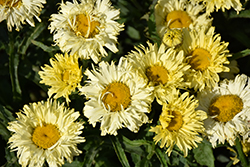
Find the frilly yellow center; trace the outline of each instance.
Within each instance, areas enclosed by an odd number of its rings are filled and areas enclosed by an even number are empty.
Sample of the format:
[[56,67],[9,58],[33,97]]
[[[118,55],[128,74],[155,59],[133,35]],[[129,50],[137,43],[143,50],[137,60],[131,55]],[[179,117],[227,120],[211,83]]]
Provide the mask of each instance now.
[[76,26],[74,32],[75,30],[75,32],[78,36],[82,36],[86,38],[93,38],[97,33],[98,35],[99,31],[98,27],[100,26],[100,22],[92,20],[88,15],[83,14],[79,14],[77,15],[76,16]]
[[164,85],[165,84],[168,82],[168,72],[166,68],[161,66],[155,65],[153,65],[146,69],[146,75],[150,81],[154,83],[155,85],[159,85],[160,83]]
[[210,53],[206,50],[201,48],[199,48],[195,49],[191,54],[191,57],[189,61],[189,65],[190,64],[192,69],[198,70],[202,71],[207,69],[210,64],[211,57],[212,57]]
[[164,35],[162,40],[164,44],[168,46],[169,47],[174,47],[181,44],[183,40],[183,34],[181,29],[169,29]]
[[51,124],[44,124],[41,126],[37,126],[34,130],[33,134],[32,135],[32,140],[34,143],[36,145],[41,148],[46,149],[47,149],[54,145],[60,138],[60,133],[56,126]]
[[0,0],[0,5],[4,6],[13,7],[18,7],[20,3],[21,5],[22,1],[23,0]]
[[177,11],[173,11],[168,14],[166,18],[166,23],[169,24],[169,28],[188,28],[191,23],[192,23],[192,19],[190,17],[187,13],[188,12],[178,10]]
[[223,95],[218,97],[213,100],[212,101],[209,107],[209,114],[212,116],[217,116],[214,118],[216,121],[223,122],[227,122],[233,119],[235,115],[242,111],[243,107],[243,103],[241,98],[236,95]]
[[180,112],[178,111],[163,111],[161,115],[160,116],[159,120],[161,124],[164,129],[168,129],[170,131],[177,131],[182,127],[183,123],[183,118]]
[[121,108],[122,106],[124,110],[125,109],[130,105],[131,101],[130,88],[129,90],[128,86],[120,82],[116,82],[109,84],[102,92],[102,101],[104,104],[106,108],[107,109],[111,109],[109,110],[113,112],[117,111],[121,111],[123,109]]

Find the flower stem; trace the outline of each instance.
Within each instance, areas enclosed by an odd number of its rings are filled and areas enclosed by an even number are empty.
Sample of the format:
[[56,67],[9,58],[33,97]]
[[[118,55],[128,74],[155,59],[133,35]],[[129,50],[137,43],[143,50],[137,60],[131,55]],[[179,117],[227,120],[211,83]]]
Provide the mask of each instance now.
[[241,141],[240,143],[239,138],[237,138],[236,141],[236,147],[240,161],[241,161],[241,165],[244,167],[248,167],[249,163],[248,160],[243,151],[242,148]]

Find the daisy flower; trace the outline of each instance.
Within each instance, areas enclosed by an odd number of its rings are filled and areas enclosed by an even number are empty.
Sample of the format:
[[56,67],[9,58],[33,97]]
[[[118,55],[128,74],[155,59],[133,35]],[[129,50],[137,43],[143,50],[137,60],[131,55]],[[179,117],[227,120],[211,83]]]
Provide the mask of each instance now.
[[210,27],[207,31],[203,28],[198,31],[194,30],[190,31],[183,29],[184,35],[184,41],[181,47],[184,51],[186,56],[185,61],[192,66],[187,72],[185,76],[184,76],[186,81],[191,82],[191,88],[194,88],[195,91],[204,89],[206,87],[209,89],[213,88],[219,81],[219,77],[218,73],[225,72],[229,72],[229,68],[225,65],[230,63],[227,58],[228,57],[232,56],[227,48],[229,43],[221,42],[220,34],[214,34],[215,27]]
[[216,13],[220,8],[224,13],[226,8],[228,11],[229,9],[234,8],[234,10],[238,11],[237,12],[238,15],[239,11],[243,10],[242,5],[240,1],[241,0],[192,0],[190,1],[198,3],[201,2],[205,5],[206,9],[206,13],[209,14],[215,11],[213,10],[216,10]]
[[97,122],[101,123],[100,127],[101,135],[111,134],[112,135],[117,135],[117,130],[125,127],[134,132],[138,132],[140,126],[144,123],[148,123],[148,118],[146,114],[150,112],[151,108],[151,104],[153,100],[152,92],[152,88],[147,87],[146,88],[147,84],[144,79],[140,77],[137,73],[131,70],[131,66],[126,59],[120,58],[118,65],[115,65],[113,61],[110,65],[103,61],[99,63],[99,69],[91,71],[87,69],[85,74],[88,78],[87,84],[79,90],[90,100],[85,103],[83,111],[84,115],[88,118],[89,123],[95,127]]
[[141,44],[139,48],[135,47],[136,51],[133,51],[127,55],[128,60],[132,63],[135,69],[139,71],[139,74],[143,76],[147,81],[149,86],[154,87],[154,95],[159,103],[164,100],[165,95],[168,89],[175,87],[181,88],[188,87],[188,83],[184,82],[183,74],[191,67],[186,63],[184,63],[184,55],[183,51],[177,52],[173,48],[168,48],[163,44],[158,48],[157,44],[152,44],[148,42],[148,47],[146,48]]
[[78,156],[81,152],[76,146],[80,143],[85,141],[84,137],[79,136],[82,132],[83,127],[82,122],[75,122],[78,118],[80,116],[79,112],[75,112],[74,109],[69,109],[60,104],[55,101],[50,100],[45,102],[32,103],[23,107],[23,111],[17,113],[17,120],[9,123],[8,129],[13,133],[9,139],[10,147],[13,151],[17,151],[17,157],[19,158],[19,162],[23,167],[30,166],[42,167],[46,160],[49,166],[61,166],[64,162],[65,159],[71,163],[73,159],[73,156]]
[[48,93],[49,97],[52,97],[53,94],[55,94],[54,98],[56,99],[60,97],[64,97],[65,98],[67,103],[71,102],[70,101],[69,96],[77,87],[80,87],[80,83],[82,78],[82,73],[81,66],[79,69],[78,59],[75,55],[71,56],[66,53],[65,54],[65,55],[61,54],[57,54],[56,53],[55,58],[51,58],[50,61],[51,66],[47,65],[47,64],[43,67],[40,68],[44,71],[39,71],[39,74],[42,80],[39,82],[50,86]]
[[249,87],[250,89],[249,79],[250,78],[243,74],[241,75],[237,75],[234,80],[228,80],[226,79],[221,82],[219,86],[214,87],[211,91],[207,90],[201,91],[198,95],[198,99],[200,103],[198,108],[202,110],[207,112],[208,116],[204,123],[206,129],[205,131],[207,136],[213,147],[215,147],[220,143],[224,144],[226,140],[232,147],[235,143],[235,140],[238,135],[243,135],[248,129],[246,121],[249,120],[250,110],[250,104],[249,102],[250,98],[250,94]]
[[155,13],[156,29],[161,38],[162,38],[165,33],[170,29],[175,28],[194,28],[205,27],[209,27],[211,24],[212,19],[208,18],[209,17],[205,14],[201,14],[204,8],[204,6],[202,5],[191,3],[187,0],[159,0],[156,5],[155,8]]
[[7,26],[9,31],[12,31],[12,27],[17,27],[15,28],[18,32],[22,27],[20,23],[25,24],[25,21],[29,24],[34,27],[35,25],[33,18],[34,16],[39,22],[41,21],[39,17],[41,11],[43,7],[42,3],[43,4],[47,3],[46,2],[45,0],[0,0],[0,22],[2,22],[4,20],[8,21],[7,22]]
[[189,96],[188,92],[182,93],[181,95],[177,89],[172,89],[170,93],[166,97],[167,101],[163,105],[161,114],[159,118],[159,125],[152,127],[149,131],[157,133],[153,139],[157,143],[161,141],[160,148],[167,147],[166,154],[167,152],[169,157],[175,145],[184,153],[184,157],[188,155],[188,150],[197,147],[197,143],[199,143],[202,141],[202,137],[199,136],[199,134],[204,132],[203,120],[207,118],[206,112],[200,110],[196,110],[198,104],[198,100],[195,100],[193,96]]
[[114,53],[119,52],[116,46],[117,40],[117,36],[121,30],[123,30],[124,25],[115,21],[119,18],[120,10],[114,9],[109,0],[80,0],[80,2],[73,0],[73,3],[69,2],[64,3],[63,1],[61,4],[59,14],[52,14],[50,19],[51,23],[49,26],[50,32],[54,32],[53,38],[55,42],[60,48],[64,52],[70,52],[71,55],[77,53],[81,59],[92,59],[96,63],[100,60],[102,56],[106,56],[107,52],[105,51],[104,46]]

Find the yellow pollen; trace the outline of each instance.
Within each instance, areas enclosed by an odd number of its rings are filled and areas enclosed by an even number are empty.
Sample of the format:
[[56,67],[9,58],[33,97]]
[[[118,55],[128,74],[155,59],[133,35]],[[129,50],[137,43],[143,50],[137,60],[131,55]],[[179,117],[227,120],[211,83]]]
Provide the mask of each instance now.
[[159,120],[161,124],[164,129],[168,129],[170,131],[175,131],[179,130],[182,126],[183,125],[183,121],[181,113],[178,111],[163,111],[163,112],[160,116]]
[[66,82],[69,80],[70,75],[70,71],[69,70],[65,70],[62,75],[62,79],[65,83]]
[[23,2],[21,1],[23,0],[0,0],[0,5],[5,6],[12,7],[16,7]]
[[168,14],[166,18],[166,23],[169,24],[169,28],[185,28],[189,27],[189,26],[192,22],[192,20],[188,14],[184,11],[176,10],[178,11],[173,11]]
[[60,138],[60,133],[55,125],[49,124],[44,124],[41,126],[37,126],[34,131],[32,135],[32,141],[39,147],[44,148],[42,149],[47,149],[54,145]]
[[92,38],[97,34],[99,33],[99,30],[100,29],[96,28],[100,26],[100,22],[91,20],[91,19],[87,14],[87,16],[84,14],[80,14],[76,15],[76,22],[75,33],[80,36],[82,36],[86,38]]
[[154,82],[155,85],[159,85],[160,83],[164,85],[165,84],[167,83],[168,79],[168,72],[164,67],[156,65],[152,66],[148,68],[147,67],[146,74],[146,75],[150,81]]
[[130,89],[124,84],[119,82],[115,82],[110,84],[102,91],[102,101],[107,109],[109,109],[109,107],[112,112],[118,111],[122,111],[121,104],[125,110],[129,105],[130,105],[131,101]]
[[162,40],[164,44],[170,47],[174,47],[182,43],[183,39],[183,37],[182,30],[180,29],[169,29],[164,35]]
[[223,95],[214,99],[211,103],[208,110],[210,115],[213,116],[217,116],[214,118],[216,121],[223,122],[227,122],[233,119],[235,115],[242,111],[243,107],[243,102],[241,98],[236,95]]
[[200,48],[195,49],[191,54],[191,57],[189,61],[189,65],[190,64],[192,69],[203,71],[203,70],[208,69],[206,68],[210,65],[211,55],[207,50]]

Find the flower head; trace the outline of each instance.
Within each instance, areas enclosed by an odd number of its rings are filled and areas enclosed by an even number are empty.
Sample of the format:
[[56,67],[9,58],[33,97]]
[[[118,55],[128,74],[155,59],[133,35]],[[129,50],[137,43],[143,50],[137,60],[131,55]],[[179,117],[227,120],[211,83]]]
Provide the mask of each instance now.
[[169,29],[176,28],[189,28],[196,29],[202,27],[209,27],[211,24],[212,19],[209,19],[207,15],[205,14],[201,14],[204,8],[204,6],[202,5],[191,3],[187,0],[159,0],[156,5],[155,7],[155,11],[156,29],[161,38]]
[[161,140],[160,148],[166,147],[167,149],[166,154],[167,152],[169,157],[175,145],[177,145],[180,150],[184,152],[184,156],[188,156],[188,150],[193,149],[191,148],[198,147],[196,143],[200,143],[203,139],[198,134],[204,132],[203,120],[207,118],[206,113],[200,110],[195,110],[198,105],[198,100],[193,99],[193,96],[189,96],[189,93],[187,92],[180,94],[178,90],[173,89],[167,96],[167,101],[163,105],[161,114],[159,120],[159,124],[154,127],[151,127],[150,131],[157,133],[153,140],[157,143]]
[[117,40],[117,36],[122,29],[124,25],[120,24],[116,21],[119,17],[120,12],[112,7],[110,0],[80,0],[80,4],[75,0],[72,2],[61,3],[59,14],[51,14],[51,23],[49,28],[54,34],[54,41],[60,48],[64,52],[70,52],[70,54],[77,54],[80,58],[85,59],[92,59],[96,64],[102,56],[106,56],[107,52],[105,51],[104,46],[114,53],[118,51],[116,46]]
[[213,10],[216,10],[216,13],[220,8],[224,13],[226,8],[228,11],[229,9],[234,8],[237,12],[238,14],[239,12],[239,11],[243,10],[242,5],[240,1],[241,0],[191,0],[191,1],[196,3],[203,2],[204,6],[205,4],[206,9],[205,9],[207,14],[209,14],[215,11]]
[[70,101],[69,96],[73,91],[75,91],[76,87],[80,87],[80,83],[82,78],[82,71],[80,67],[79,69],[78,58],[77,59],[75,55],[74,56],[70,56],[66,53],[65,55],[60,54],[56,54],[55,57],[50,59],[51,66],[47,65],[44,66],[46,67],[41,67],[43,71],[40,71],[39,74],[42,80],[39,82],[45,84],[49,86],[51,86],[48,91],[49,98],[50,97],[52,97],[54,93],[55,94],[54,98],[56,99],[63,96],[65,98],[67,103],[71,102]]
[[89,119],[89,123],[95,127],[96,123],[100,122],[101,135],[111,134],[112,135],[117,135],[117,130],[126,127],[130,130],[134,132],[138,132],[140,126],[144,123],[148,123],[148,118],[146,114],[150,112],[150,105],[153,100],[152,93],[152,88],[148,87],[146,81],[140,76],[136,72],[132,71],[131,66],[126,60],[127,59],[120,58],[118,65],[115,65],[113,61],[110,66],[108,63],[102,62],[99,63],[99,69],[91,71],[87,69],[85,73],[88,77],[87,85],[83,86],[80,90],[89,100],[85,104],[83,111],[84,115]]
[[215,86],[211,91],[207,90],[201,91],[198,95],[198,99],[200,103],[198,108],[202,110],[207,112],[208,116],[204,123],[206,129],[205,131],[207,136],[213,147],[216,147],[216,145],[222,143],[223,145],[225,141],[228,141],[231,146],[234,145],[237,136],[242,135],[246,133],[248,129],[246,121],[249,120],[250,108],[249,99],[250,101],[250,94],[249,87],[250,89],[249,78],[245,75],[237,75],[234,80],[226,80],[226,79],[221,82],[219,86]]
[[72,162],[73,156],[78,155],[82,152],[76,148],[76,144],[80,143],[85,141],[84,137],[79,136],[82,132],[83,127],[82,122],[75,122],[78,117],[80,116],[79,112],[75,112],[74,109],[69,109],[60,104],[55,101],[50,100],[45,102],[32,103],[23,107],[23,111],[17,113],[17,121],[10,122],[8,128],[13,134],[9,139],[10,147],[12,150],[17,151],[17,155],[19,159],[19,163],[24,167],[29,166],[33,166],[42,167],[45,161],[51,166],[61,166],[64,162],[65,158],[68,162]]
[[165,101],[164,98],[166,94],[168,89],[179,87],[177,88],[183,88],[189,86],[184,80],[183,75],[190,67],[187,63],[184,63],[184,55],[183,51],[177,52],[172,48],[168,48],[163,44],[158,48],[157,44],[152,44],[148,42],[149,47],[145,48],[142,44],[139,48],[135,47],[136,51],[133,51],[127,55],[128,59],[133,65],[134,69],[139,71],[139,74],[143,76],[147,81],[149,86],[154,86],[154,95],[159,103],[161,103],[161,101]]
[[228,43],[223,42],[219,41],[221,40],[220,34],[215,34],[214,27],[210,27],[207,32],[204,28],[197,31],[194,30],[190,31],[183,29],[184,35],[184,41],[181,47],[184,51],[186,56],[185,60],[191,67],[187,72],[185,76],[185,80],[191,83],[191,88],[194,88],[195,91],[204,89],[206,87],[209,89],[213,88],[219,81],[219,77],[218,73],[225,72],[229,72],[229,68],[224,65],[229,64],[227,57],[230,57],[229,50],[227,49]]
[[34,27],[35,25],[33,18],[34,16],[39,22],[41,21],[39,17],[41,11],[43,7],[42,3],[43,4],[47,3],[46,2],[45,0],[0,0],[0,22],[4,20],[8,21],[7,22],[7,26],[9,31],[12,31],[12,27],[17,27],[15,28],[18,32],[19,31],[21,27],[22,29],[21,22],[22,24],[26,23],[23,21],[25,21],[29,24]]

